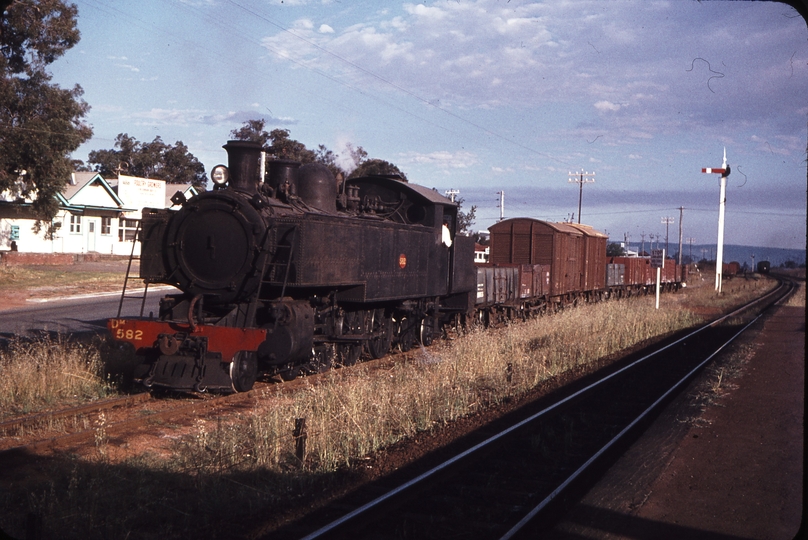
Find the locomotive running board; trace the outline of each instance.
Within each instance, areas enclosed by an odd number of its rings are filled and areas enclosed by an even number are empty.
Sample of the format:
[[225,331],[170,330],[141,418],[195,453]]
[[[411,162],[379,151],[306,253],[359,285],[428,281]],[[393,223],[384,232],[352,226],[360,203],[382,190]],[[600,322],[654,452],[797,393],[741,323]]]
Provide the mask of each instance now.
[[197,325],[192,333],[187,324],[157,321],[130,319],[108,319],[107,326],[114,340],[131,343],[138,352],[158,347],[158,339],[160,335],[182,333],[189,336],[208,338],[208,352],[221,353],[222,363],[231,363],[236,352],[243,351],[256,351],[259,345],[266,340],[266,330],[255,328],[243,328],[206,325]]

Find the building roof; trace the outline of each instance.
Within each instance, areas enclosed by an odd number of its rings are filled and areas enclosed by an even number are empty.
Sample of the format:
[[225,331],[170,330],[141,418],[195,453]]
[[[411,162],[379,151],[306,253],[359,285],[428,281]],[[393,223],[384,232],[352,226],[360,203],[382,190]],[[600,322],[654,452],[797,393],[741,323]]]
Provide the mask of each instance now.
[[[71,176],[71,180],[61,193],[57,194],[56,197],[61,207],[73,213],[85,213],[89,210],[125,212],[135,211],[137,209],[125,208],[124,203],[109,184],[99,173],[87,172],[73,172]],[[96,205],[80,201],[82,195],[94,187],[98,187],[105,197],[101,199],[94,195],[90,198],[98,201]]]
[[[172,200],[172,197],[179,191],[188,198],[198,195],[199,191],[191,184],[167,184],[166,188],[165,208],[169,208],[176,206]],[[170,185],[178,189],[168,189]]]

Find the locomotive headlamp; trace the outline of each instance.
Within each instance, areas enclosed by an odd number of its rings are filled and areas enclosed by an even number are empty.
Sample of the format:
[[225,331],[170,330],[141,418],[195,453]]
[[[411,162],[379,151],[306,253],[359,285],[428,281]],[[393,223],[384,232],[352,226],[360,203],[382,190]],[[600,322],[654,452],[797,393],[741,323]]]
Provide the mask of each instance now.
[[212,169],[211,174],[211,178],[214,184],[218,186],[223,186],[228,182],[229,178],[229,172],[228,168],[224,165],[217,165]]

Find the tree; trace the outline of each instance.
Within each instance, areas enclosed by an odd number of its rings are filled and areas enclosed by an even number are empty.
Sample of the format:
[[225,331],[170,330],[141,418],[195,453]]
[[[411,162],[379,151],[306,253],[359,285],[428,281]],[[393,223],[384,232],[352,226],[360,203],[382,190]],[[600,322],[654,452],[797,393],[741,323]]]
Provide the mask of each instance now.
[[69,180],[72,170],[71,153],[92,136],[92,129],[83,122],[90,106],[80,98],[84,93],[79,84],[68,90],[52,83],[47,67],[77,43],[81,37],[76,25],[77,8],[60,0],[32,0],[28,1],[3,1],[0,5],[0,126],[0,191],[8,191],[15,197],[32,199],[35,213],[41,220],[48,220],[56,214],[58,207],[55,197]]
[[269,132],[265,131],[266,122],[263,118],[245,121],[241,127],[230,132],[230,136],[236,140],[259,142],[268,154],[268,159],[286,159],[305,163],[318,162],[327,166],[335,176],[341,174],[350,178],[377,175],[399,175],[406,182],[406,175],[393,164],[380,159],[368,159],[368,153],[360,146],[355,147],[349,143],[345,147],[356,167],[349,176],[338,164],[339,155],[330,150],[324,145],[318,145],[317,150],[310,150],[301,142],[290,138],[290,130],[277,128]]
[[290,134],[289,130],[277,128],[268,133],[265,129],[266,120],[262,119],[246,121],[241,128],[231,131],[231,136],[236,140],[259,142],[269,155],[277,159],[284,159],[308,163],[314,162],[317,156],[314,151],[308,149],[303,143],[289,138]]
[[163,165],[162,172],[163,176],[166,180],[171,179],[171,183],[192,184],[197,187],[204,187],[207,182],[204,165],[195,157],[190,153],[186,145],[181,141],[177,141],[174,147],[168,147],[163,154]]
[[614,242],[607,244],[606,253],[606,257],[610,257],[625,256],[625,250],[619,243]]
[[464,234],[468,234],[471,226],[473,225],[476,217],[476,205],[472,205],[468,213],[461,211],[463,202],[465,202],[463,198],[458,198],[457,201],[458,206],[457,219],[457,233]]
[[368,155],[366,151],[360,146],[354,148],[351,143],[346,143],[346,148],[354,164],[354,168],[359,167],[362,163],[368,159]]
[[203,189],[207,181],[204,165],[190,153],[186,145],[181,141],[177,141],[174,146],[168,145],[158,135],[151,143],[142,143],[125,133],[116,136],[115,149],[91,151],[88,157],[88,163],[95,166],[94,170],[104,176],[115,176],[122,173],[140,177],[162,179],[171,184],[191,184]]
[[321,144],[315,152],[315,161],[324,165],[331,171],[335,178],[339,176],[339,175],[346,176],[345,172],[337,163],[338,154],[336,154],[323,145]]
[[271,137],[269,133],[265,131],[265,119],[260,119],[256,120],[247,120],[242,127],[236,130],[232,130],[230,134],[234,140],[258,142],[264,147],[268,146]]
[[309,149],[302,143],[296,140],[289,138],[290,133],[289,130],[277,128],[269,132],[271,144],[267,149],[268,153],[278,159],[284,159],[296,161],[303,163],[310,163],[315,162],[316,158],[315,152]]
[[367,159],[360,164],[357,168],[353,170],[349,176],[349,178],[354,178],[366,176],[383,175],[399,175],[405,183],[408,181],[406,176],[396,165],[380,159]]

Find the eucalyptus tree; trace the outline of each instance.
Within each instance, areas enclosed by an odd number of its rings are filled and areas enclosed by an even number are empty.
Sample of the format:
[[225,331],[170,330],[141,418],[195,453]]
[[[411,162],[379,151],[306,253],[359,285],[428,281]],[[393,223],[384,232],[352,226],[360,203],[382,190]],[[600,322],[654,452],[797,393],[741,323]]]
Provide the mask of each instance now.
[[73,165],[70,154],[92,136],[92,128],[83,121],[90,107],[82,98],[83,90],[77,83],[72,89],[64,89],[53,83],[47,68],[80,40],[80,33],[77,27],[77,7],[60,0],[0,0],[0,192],[10,193],[11,198],[32,199],[35,216],[42,221],[49,220],[59,210],[55,197],[69,180]]

